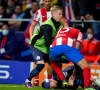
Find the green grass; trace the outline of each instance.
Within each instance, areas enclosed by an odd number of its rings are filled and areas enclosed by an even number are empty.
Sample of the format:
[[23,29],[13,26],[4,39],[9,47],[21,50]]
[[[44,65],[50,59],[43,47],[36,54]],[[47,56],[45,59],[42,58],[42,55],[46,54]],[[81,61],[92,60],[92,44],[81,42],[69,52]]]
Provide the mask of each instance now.
[[[34,88],[30,89],[26,88],[25,85],[21,85],[11,84],[0,84],[0,90],[51,90],[49,89],[43,89],[43,88],[39,86],[35,86]],[[79,90],[84,90],[82,89],[76,89]],[[60,89],[55,89],[58,90],[62,90]],[[53,89],[52,88],[52,90],[53,90]]]

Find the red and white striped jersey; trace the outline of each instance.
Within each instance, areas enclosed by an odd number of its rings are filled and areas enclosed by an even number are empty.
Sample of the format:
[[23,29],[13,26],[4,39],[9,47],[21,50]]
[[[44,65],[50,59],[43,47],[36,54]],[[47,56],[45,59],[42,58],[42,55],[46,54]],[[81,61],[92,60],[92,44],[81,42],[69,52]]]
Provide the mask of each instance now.
[[39,24],[43,24],[41,23],[48,19],[51,18],[52,14],[51,16],[51,11],[48,11],[44,8],[40,8],[42,9],[37,10],[35,14],[34,15],[33,21],[38,22]]
[[65,16],[67,20],[75,20],[75,16],[71,5],[71,0],[66,0],[65,11]]
[[69,46],[74,47],[75,43],[76,42],[80,42],[81,43],[83,39],[83,36],[81,32],[77,29],[69,27],[70,28],[66,27],[64,28],[63,28],[58,31],[56,36],[51,46],[61,45],[65,44]]

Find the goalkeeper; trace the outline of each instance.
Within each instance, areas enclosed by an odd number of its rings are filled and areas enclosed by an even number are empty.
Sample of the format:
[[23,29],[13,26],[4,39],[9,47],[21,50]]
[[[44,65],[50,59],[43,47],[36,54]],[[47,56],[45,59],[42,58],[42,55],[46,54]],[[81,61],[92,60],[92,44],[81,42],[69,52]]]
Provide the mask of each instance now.
[[[66,88],[70,89],[74,89],[74,90],[78,88],[80,85],[83,89],[84,87],[84,81],[82,75],[83,71],[82,70],[79,66],[75,65],[70,66],[68,67],[63,70],[62,71],[65,77],[66,77],[66,81],[68,82],[68,87]],[[62,83],[58,77],[57,77],[56,73],[53,72],[53,76],[52,79],[48,80],[50,79],[45,79],[42,83],[42,87],[45,88],[55,88],[62,89],[63,87],[62,88]],[[91,86],[96,89],[92,89],[91,87],[91,90],[99,90],[100,88],[100,78],[95,77],[91,76],[91,81],[90,86]]]

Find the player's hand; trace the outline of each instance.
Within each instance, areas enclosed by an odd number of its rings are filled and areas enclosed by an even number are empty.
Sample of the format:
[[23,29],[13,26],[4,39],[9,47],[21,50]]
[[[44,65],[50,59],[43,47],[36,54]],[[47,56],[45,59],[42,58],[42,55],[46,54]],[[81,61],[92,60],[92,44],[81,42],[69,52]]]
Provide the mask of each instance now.
[[62,80],[62,86],[63,88],[67,88],[68,84],[68,82],[64,80],[63,82]]
[[87,14],[86,17],[87,20],[94,20],[93,16],[89,14]]
[[72,75],[71,74],[70,79],[74,80],[76,78],[74,77],[76,76]]

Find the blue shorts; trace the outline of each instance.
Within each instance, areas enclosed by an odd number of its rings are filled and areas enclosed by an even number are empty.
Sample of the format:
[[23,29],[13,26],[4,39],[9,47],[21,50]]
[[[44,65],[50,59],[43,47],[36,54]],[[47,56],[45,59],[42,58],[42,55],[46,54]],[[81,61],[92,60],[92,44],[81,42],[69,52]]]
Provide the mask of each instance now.
[[32,46],[30,46],[30,49],[32,53],[33,58],[35,62],[43,60],[46,62],[49,62],[49,55],[44,53],[41,51]]
[[58,61],[60,56],[63,55],[70,61],[76,64],[84,58],[80,52],[77,48],[71,47],[67,45],[60,45],[52,47],[50,49],[50,55],[49,53],[50,58],[54,60],[54,61]]

